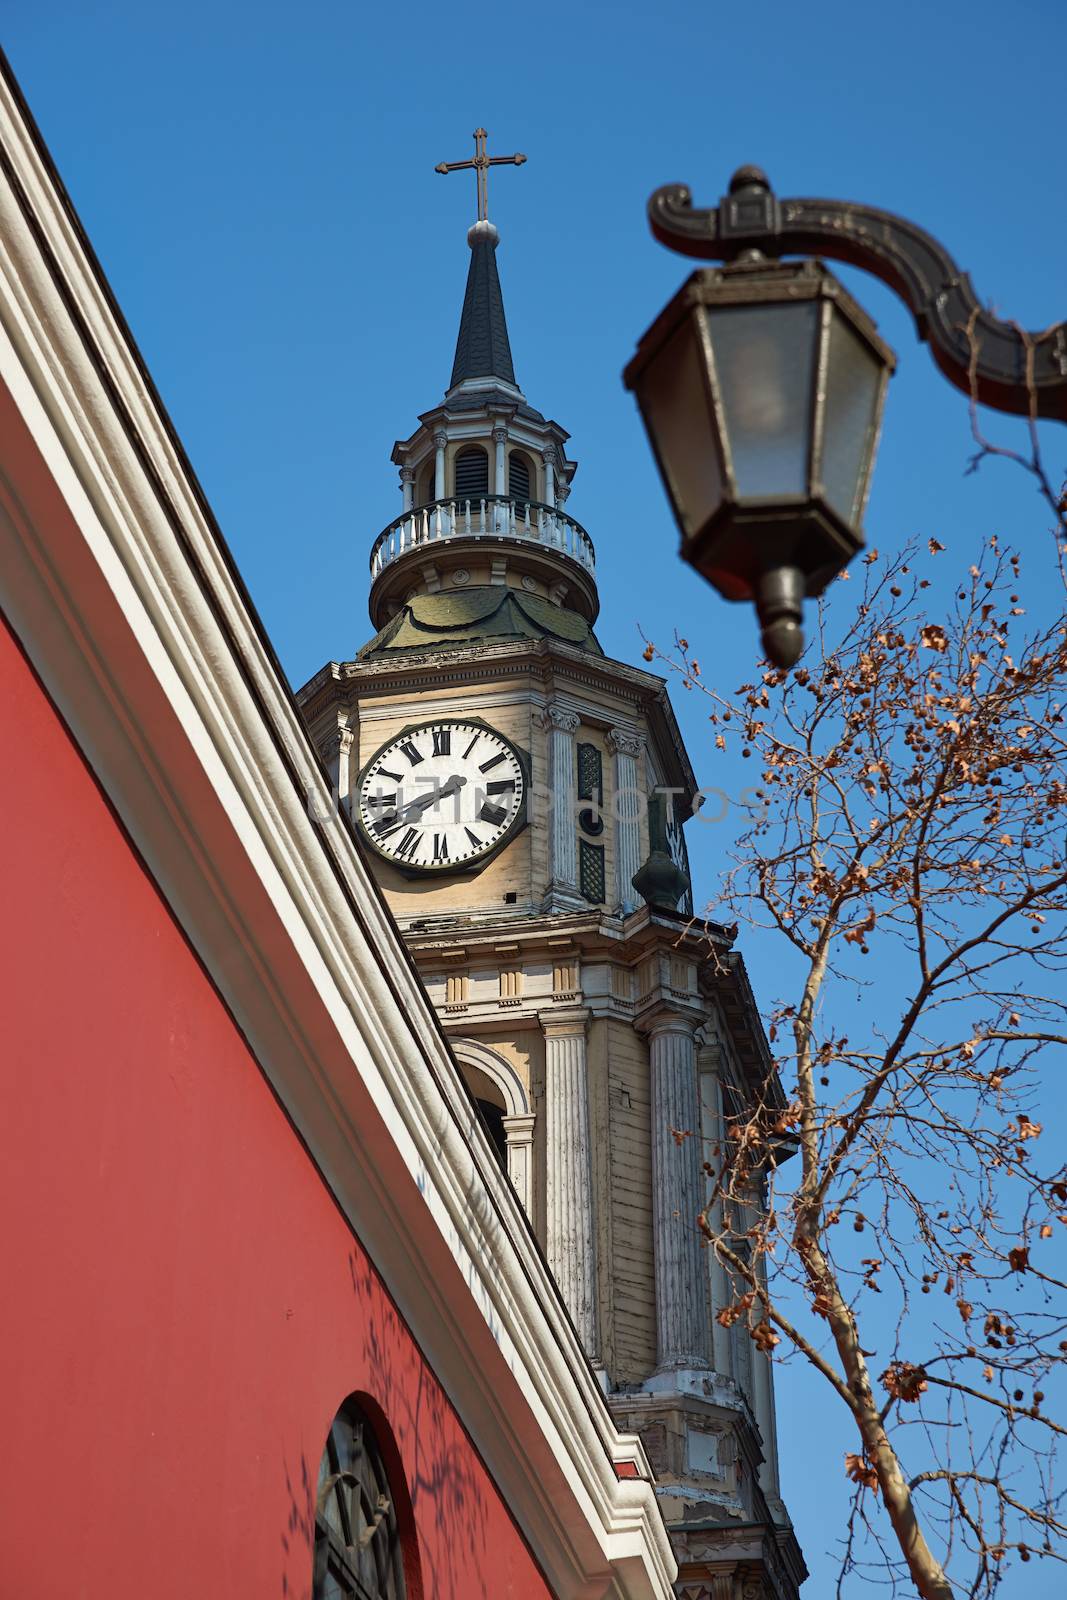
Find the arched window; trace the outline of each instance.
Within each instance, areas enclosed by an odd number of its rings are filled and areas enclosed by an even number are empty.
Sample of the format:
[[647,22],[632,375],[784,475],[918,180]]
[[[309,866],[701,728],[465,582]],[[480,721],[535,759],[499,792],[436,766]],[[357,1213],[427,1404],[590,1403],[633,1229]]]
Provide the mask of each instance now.
[[432,458],[424,471],[422,492],[416,504],[427,504],[434,501],[436,497],[435,492],[436,480],[435,463]]
[[487,495],[489,491],[489,469],[488,456],[485,450],[479,447],[469,447],[462,450],[455,459],[455,498],[460,499],[477,499]]
[[481,1120],[495,1151],[501,1169],[507,1174],[508,1167],[506,1134],[504,1124],[504,1108],[493,1100],[486,1099],[476,1096],[476,1103]]
[[531,480],[530,463],[524,455],[516,451],[509,455],[509,497],[520,504],[531,500]]
[[395,1502],[372,1427],[360,1406],[351,1398],[342,1406],[331,1427],[319,1469],[315,1525],[313,1600],[404,1600],[405,1590]]
[[[533,1215],[533,1132],[535,1120],[528,1093],[514,1067],[495,1051],[476,1040],[455,1039],[453,1047],[465,1081],[477,1105],[478,1116],[517,1192],[527,1215]],[[513,980],[508,994],[521,993],[521,973],[504,974]]]

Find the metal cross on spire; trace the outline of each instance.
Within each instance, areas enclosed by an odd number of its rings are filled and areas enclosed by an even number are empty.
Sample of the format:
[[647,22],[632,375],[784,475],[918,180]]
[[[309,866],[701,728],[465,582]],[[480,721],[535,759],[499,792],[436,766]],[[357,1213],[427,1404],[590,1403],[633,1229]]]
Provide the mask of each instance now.
[[487,203],[487,182],[488,168],[493,165],[504,164],[522,165],[528,160],[525,154],[519,153],[507,156],[489,156],[486,152],[487,131],[483,128],[474,130],[475,154],[473,159],[450,163],[440,163],[435,168],[436,172],[444,174],[459,170],[474,169],[477,176],[478,221],[488,220]]

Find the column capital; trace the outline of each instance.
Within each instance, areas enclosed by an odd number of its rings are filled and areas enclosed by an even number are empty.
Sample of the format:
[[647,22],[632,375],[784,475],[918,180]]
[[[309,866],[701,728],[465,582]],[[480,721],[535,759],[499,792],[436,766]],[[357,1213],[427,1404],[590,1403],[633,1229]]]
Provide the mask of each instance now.
[[546,445],[541,452],[542,460],[545,466],[550,466],[555,467],[558,460],[558,453],[555,445]]
[[704,1019],[702,1013],[675,1005],[659,1003],[634,1020],[634,1028],[651,1039],[667,1034],[676,1034],[684,1037],[695,1044],[697,1033]]
[[621,728],[611,728],[607,734],[607,741],[611,749],[616,755],[620,754],[638,758],[645,742],[640,734]]
[[342,755],[348,755],[354,746],[355,738],[354,732],[348,726],[339,726],[327,736],[322,748],[323,758],[328,761]]
[[555,703],[550,703],[541,712],[542,725],[548,727],[571,733],[575,732],[580,725],[580,718],[576,713]]
[[436,429],[433,434],[433,443],[437,449],[442,449],[448,443],[448,435],[446,430],[442,429]]
[[501,445],[507,442],[509,435],[508,429],[506,423],[498,422],[494,424],[492,431],[492,439],[494,444]]
[[402,465],[399,470],[399,474],[401,483],[412,483],[415,481],[416,471],[414,467],[410,465]]
[[588,1011],[582,1010],[559,1011],[539,1013],[538,1020],[546,1039],[573,1037],[585,1037],[590,1019]]

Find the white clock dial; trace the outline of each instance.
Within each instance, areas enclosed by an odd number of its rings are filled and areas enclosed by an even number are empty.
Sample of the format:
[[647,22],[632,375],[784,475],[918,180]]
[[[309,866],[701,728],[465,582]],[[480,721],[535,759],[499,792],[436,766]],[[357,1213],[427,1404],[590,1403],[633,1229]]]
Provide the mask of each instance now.
[[435,721],[405,731],[376,753],[362,774],[358,796],[358,822],[375,849],[408,872],[463,870],[496,849],[521,819],[525,803],[525,775],[518,753],[506,739],[483,724],[448,719]]

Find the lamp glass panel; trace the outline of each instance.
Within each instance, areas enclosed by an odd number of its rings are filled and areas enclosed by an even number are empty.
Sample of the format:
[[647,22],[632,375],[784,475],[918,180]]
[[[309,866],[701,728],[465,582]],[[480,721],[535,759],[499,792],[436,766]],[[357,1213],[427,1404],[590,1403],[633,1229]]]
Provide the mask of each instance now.
[[648,364],[639,383],[638,394],[645,423],[650,433],[683,536],[691,537],[699,531],[721,502],[723,486],[715,437],[715,422],[708,396],[705,355],[697,317],[691,314]]
[[884,363],[836,310],[831,317],[828,352],[821,475],[826,501],[848,522],[856,527],[861,519],[877,427]]
[[807,493],[818,307],[814,300],[793,304],[709,307],[706,314],[714,353],[719,389],[738,496],[747,499]]

